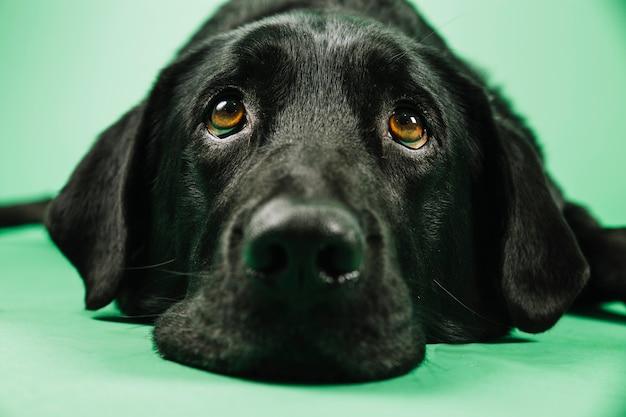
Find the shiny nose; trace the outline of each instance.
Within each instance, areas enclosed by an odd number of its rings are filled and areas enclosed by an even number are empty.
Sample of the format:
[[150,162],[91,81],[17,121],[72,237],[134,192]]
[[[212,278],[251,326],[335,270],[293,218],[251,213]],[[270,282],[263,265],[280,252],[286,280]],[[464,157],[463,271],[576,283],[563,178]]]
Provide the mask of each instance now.
[[356,218],[347,208],[337,204],[326,202],[299,201],[281,198],[270,201],[259,208],[252,216],[245,230],[243,240],[243,262],[249,277],[289,303],[301,307],[309,306],[329,291],[355,283],[359,279],[363,262],[365,241],[363,232]]

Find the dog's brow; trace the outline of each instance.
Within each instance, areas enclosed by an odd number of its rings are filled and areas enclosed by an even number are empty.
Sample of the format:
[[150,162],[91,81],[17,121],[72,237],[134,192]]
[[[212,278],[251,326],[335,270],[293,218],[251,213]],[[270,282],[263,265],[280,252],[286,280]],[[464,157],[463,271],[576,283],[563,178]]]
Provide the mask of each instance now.
[[237,40],[234,50],[235,54],[242,60],[253,63],[256,62],[264,62],[270,59],[279,58],[273,55],[282,52],[281,45],[285,44],[290,40],[296,38],[301,38],[307,36],[304,31],[296,31],[283,24],[274,23],[253,28],[247,33]]

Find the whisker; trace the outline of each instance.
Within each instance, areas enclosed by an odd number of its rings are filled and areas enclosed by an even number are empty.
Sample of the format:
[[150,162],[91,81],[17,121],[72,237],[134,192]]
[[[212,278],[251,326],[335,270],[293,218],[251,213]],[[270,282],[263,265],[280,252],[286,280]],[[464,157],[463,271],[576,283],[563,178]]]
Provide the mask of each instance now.
[[154,319],[158,318],[162,314],[158,314],[153,314],[133,315],[123,315],[119,318],[132,320],[133,319]]
[[501,326],[506,326],[506,324],[496,321],[477,312],[468,306],[464,303],[457,297],[444,287],[440,282],[433,278],[433,282],[449,296],[460,305],[468,311],[473,314],[477,317],[488,322]]
[[467,16],[467,14],[462,14],[456,17],[437,27],[436,30],[433,30],[419,41],[419,43],[423,43],[428,38],[441,32],[441,29],[458,20]]
[[105,317],[94,317],[99,320],[118,322],[130,324],[134,324],[133,328],[140,328],[146,325],[153,324],[162,314],[153,313],[153,314],[124,315]]
[[162,268],[158,268],[159,272],[162,272],[170,274],[173,276],[189,276],[194,277],[198,276],[203,273],[205,271],[188,272],[172,270]]
[[155,297],[151,300],[156,302],[160,301],[164,301],[169,303],[168,304],[172,302],[178,302],[183,300],[184,299],[173,297]]
[[171,263],[175,262],[175,259],[170,259],[170,260],[155,264],[151,265],[140,266],[126,267],[125,270],[140,270],[155,269],[165,265],[171,264]]

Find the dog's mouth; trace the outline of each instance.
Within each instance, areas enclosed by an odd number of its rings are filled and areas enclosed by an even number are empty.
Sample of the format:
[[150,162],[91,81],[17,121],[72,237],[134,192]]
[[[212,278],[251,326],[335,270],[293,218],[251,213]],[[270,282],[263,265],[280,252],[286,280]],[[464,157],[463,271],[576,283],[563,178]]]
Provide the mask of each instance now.
[[169,309],[156,323],[154,338],[157,349],[166,358],[192,366],[220,373],[257,379],[311,382],[353,382],[386,378],[402,374],[415,367],[424,357],[424,339],[416,319],[409,292],[399,273],[382,235],[371,230],[379,230],[339,204],[324,202],[303,202],[280,198],[269,201],[252,214],[244,227],[235,226],[236,232],[227,233],[222,265],[208,273],[194,294]]
[[190,366],[227,375],[265,381],[320,383],[359,382],[390,378],[404,374],[417,366],[423,359],[425,349],[422,336],[408,314],[398,311],[393,319],[382,314],[354,312],[346,312],[346,317],[336,317],[337,310],[312,310],[308,314],[296,313],[290,308],[279,307],[265,311],[243,312],[231,311],[221,316],[208,317],[203,308],[205,304],[201,298],[176,304],[158,320],[154,333],[154,338],[157,349],[165,358]]

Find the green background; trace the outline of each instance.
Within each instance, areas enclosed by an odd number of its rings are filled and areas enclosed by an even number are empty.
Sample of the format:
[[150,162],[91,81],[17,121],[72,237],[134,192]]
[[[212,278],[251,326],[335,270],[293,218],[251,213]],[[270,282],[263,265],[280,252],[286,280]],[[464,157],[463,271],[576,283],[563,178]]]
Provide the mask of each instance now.
[[[204,0],[151,1],[147,0],[0,0],[0,202],[55,192],[64,182],[75,164],[93,141],[94,137],[146,94],[157,72],[172,56],[175,50],[214,9],[217,2]],[[607,224],[623,224],[626,211],[624,154],[626,150],[626,0],[537,0],[515,1],[481,0],[426,0],[419,3],[424,14],[444,34],[453,49],[486,70],[494,84],[500,85],[537,132],[546,152],[550,170],[572,199],[584,202]]]
[[[33,227],[0,233],[0,417],[25,416],[173,415],[388,416],[626,416],[626,308],[610,304],[602,314],[606,321],[569,315],[552,330],[539,336],[518,333],[506,343],[428,346],[427,363],[407,376],[376,384],[320,387],[269,385],[222,377],[160,360],[150,351],[150,327],[115,321],[115,311],[81,312],[82,286],[73,269],[48,242],[42,228]],[[194,0],[161,1],[137,0],[0,0],[0,203],[56,193],[97,134],[145,95],[157,72],[198,25],[212,12],[218,2]],[[626,0],[539,0],[511,1],[423,0],[419,7],[458,53],[485,69],[494,84],[500,85],[537,132],[545,150],[550,171],[572,199],[586,203],[606,225],[626,224],[626,133]]]

